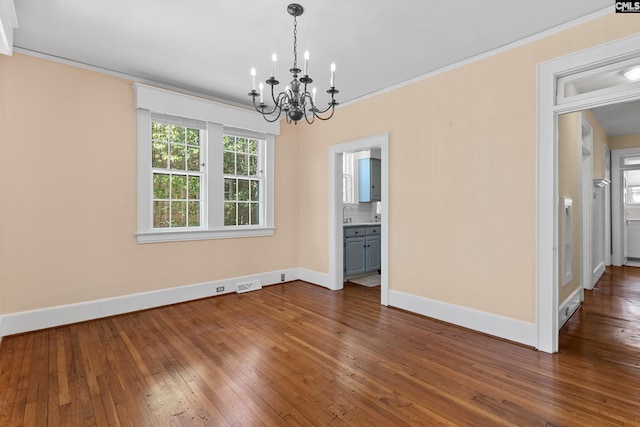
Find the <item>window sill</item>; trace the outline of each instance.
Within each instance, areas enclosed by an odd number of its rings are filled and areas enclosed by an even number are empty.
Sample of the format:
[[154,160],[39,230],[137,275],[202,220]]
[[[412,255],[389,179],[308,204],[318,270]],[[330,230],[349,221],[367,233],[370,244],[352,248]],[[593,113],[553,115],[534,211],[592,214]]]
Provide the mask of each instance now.
[[170,230],[142,232],[136,233],[138,243],[151,243],[200,240],[209,240],[229,238],[238,238],[253,237],[270,236],[275,233],[275,227],[262,227],[258,228],[237,228],[206,230]]

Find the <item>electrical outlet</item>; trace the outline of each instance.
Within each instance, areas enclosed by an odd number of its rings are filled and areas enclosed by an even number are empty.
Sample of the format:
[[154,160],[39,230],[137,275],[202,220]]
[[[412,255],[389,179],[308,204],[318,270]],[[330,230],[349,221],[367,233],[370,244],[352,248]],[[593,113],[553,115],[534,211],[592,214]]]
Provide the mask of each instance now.
[[216,292],[224,292],[225,288],[224,290],[224,286],[220,287],[218,287],[216,288]]
[[281,277],[280,279],[283,283],[285,280],[285,273],[281,273]]

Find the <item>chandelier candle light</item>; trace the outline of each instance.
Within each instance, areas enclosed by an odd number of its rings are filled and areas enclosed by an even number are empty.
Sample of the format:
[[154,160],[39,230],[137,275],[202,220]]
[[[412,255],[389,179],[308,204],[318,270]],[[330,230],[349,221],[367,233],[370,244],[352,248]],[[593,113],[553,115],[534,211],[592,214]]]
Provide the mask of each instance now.
[[[327,120],[331,118],[338,103],[334,97],[339,91],[335,89],[335,62],[330,65],[330,88],[326,91],[332,97],[326,109],[320,111],[316,106],[316,94],[318,90],[314,87],[310,92],[306,89],[314,81],[308,76],[309,51],[304,52],[304,70],[298,69],[297,64],[297,18],[305,11],[301,5],[294,3],[287,6],[287,12],[294,18],[294,43],[293,47],[294,57],[293,67],[289,70],[294,78],[284,90],[276,95],[274,87],[280,83],[275,77],[277,58],[275,52],[272,57],[272,66],[271,77],[264,82],[271,86],[271,97],[275,105],[271,108],[264,102],[263,95],[264,85],[261,81],[258,86],[260,92],[256,92],[256,69],[251,67],[252,89],[248,95],[252,97],[254,108],[269,122],[273,122],[279,119],[284,111],[287,123],[295,122],[295,124],[303,118],[310,124],[317,118],[321,120]],[[302,77],[298,78],[300,71],[304,71]],[[259,97],[259,104],[255,101]],[[324,113],[329,113],[323,117]]]

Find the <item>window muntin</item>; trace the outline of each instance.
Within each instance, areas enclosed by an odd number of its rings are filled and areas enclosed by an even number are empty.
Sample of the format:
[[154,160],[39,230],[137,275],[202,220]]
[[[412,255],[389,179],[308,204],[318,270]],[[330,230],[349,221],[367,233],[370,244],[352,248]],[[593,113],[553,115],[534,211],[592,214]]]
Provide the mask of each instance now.
[[230,134],[223,134],[223,163],[224,185],[224,226],[254,226],[263,224],[261,204],[263,187],[262,157],[265,141],[260,139]]
[[151,145],[153,190],[152,203],[153,229],[201,227],[203,221],[202,210],[204,173],[202,166],[202,153],[201,144],[203,132],[199,129],[155,121],[151,121]]

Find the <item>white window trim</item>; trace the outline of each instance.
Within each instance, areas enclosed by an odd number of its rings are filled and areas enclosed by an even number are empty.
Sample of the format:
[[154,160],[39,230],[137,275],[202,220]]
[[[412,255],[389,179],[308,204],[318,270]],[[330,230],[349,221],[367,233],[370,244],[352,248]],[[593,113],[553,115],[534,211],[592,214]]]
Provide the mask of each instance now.
[[[258,121],[259,116],[248,111],[226,106],[210,101],[136,83],[134,87],[136,94],[136,102],[138,126],[137,135],[138,174],[137,213],[137,239],[139,243],[148,243],[229,238],[269,236],[274,234],[274,193],[275,135],[279,133],[279,125]],[[222,149],[218,150],[207,147],[205,163],[208,168],[211,164],[220,166],[209,170],[206,186],[209,195],[221,195],[206,198],[208,215],[205,219],[206,227],[191,229],[185,228],[153,229],[151,210],[152,185],[151,144],[151,111],[158,113],[190,118],[207,122],[208,144],[218,140],[222,148],[222,136],[225,126],[249,130],[265,140],[265,172],[264,225],[229,227],[223,225],[223,211],[222,207],[224,186],[222,168]]]

